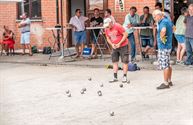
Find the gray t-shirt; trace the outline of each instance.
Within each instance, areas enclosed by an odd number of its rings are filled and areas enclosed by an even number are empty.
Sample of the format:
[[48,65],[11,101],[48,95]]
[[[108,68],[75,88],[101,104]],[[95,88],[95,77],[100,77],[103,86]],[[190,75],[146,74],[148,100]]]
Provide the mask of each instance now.
[[21,29],[21,33],[30,32],[30,26],[31,22],[29,18],[25,19],[27,20],[23,20],[22,19],[21,24],[28,24],[26,26],[22,27],[21,27],[20,31]]
[[185,37],[192,38],[193,38],[193,16],[188,16],[184,19],[186,20],[184,21],[186,25]]

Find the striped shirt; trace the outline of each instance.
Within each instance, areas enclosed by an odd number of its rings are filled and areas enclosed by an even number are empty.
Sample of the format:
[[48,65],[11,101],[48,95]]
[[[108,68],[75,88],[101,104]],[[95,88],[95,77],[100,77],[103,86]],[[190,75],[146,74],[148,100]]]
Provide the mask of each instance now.
[[84,31],[85,29],[85,21],[89,20],[88,19],[87,17],[81,16],[79,18],[76,16],[72,17],[71,18],[69,24],[70,24],[76,27],[76,29],[73,29],[78,32],[80,31]]

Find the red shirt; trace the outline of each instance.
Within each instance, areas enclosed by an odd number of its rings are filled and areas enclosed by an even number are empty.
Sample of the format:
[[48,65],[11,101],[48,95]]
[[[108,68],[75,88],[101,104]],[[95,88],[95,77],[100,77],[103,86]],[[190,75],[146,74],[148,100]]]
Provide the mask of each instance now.
[[[116,22],[110,30],[110,28],[106,29],[105,28],[105,33],[110,39],[113,44],[117,44],[121,41],[123,37],[123,33],[125,32],[125,29],[122,27],[123,26],[117,23]],[[128,43],[128,39],[127,39],[119,46],[121,47],[126,46]]]

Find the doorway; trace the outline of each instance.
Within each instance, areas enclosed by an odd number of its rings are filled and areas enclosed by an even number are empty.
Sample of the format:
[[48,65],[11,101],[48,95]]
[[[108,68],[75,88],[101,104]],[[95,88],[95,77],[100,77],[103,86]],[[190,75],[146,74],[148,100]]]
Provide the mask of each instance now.
[[[83,17],[84,16],[86,16],[86,0],[69,0],[69,6],[70,10],[68,14],[69,15],[68,18],[69,16],[68,22],[69,22],[71,17],[75,15],[75,10],[77,9],[81,9]],[[72,30],[69,35],[69,46],[71,47],[75,45],[75,40]]]
[[[106,8],[107,10],[108,4],[107,5],[108,1],[109,0],[68,0],[68,5],[69,9],[68,16],[68,22],[69,22],[71,17],[75,15],[75,10],[78,9],[82,9],[80,10],[84,13],[81,14],[84,16],[89,17],[90,20],[93,16],[94,12],[94,8],[96,7],[100,7],[100,16],[103,17],[104,17],[104,12]],[[69,34],[68,39],[69,39],[68,46],[71,47],[75,45],[75,39],[73,35],[73,34],[72,30]],[[86,43],[90,42],[89,41],[89,36],[90,36],[88,32],[87,34],[87,41]],[[100,4],[102,3],[102,5],[99,5]],[[97,6],[98,4],[99,6]]]
[[181,8],[184,7],[188,7],[188,1],[186,0],[174,0],[174,18],[175,16],[174,20],[174,24],[175,24],[178,18],[181,14]]

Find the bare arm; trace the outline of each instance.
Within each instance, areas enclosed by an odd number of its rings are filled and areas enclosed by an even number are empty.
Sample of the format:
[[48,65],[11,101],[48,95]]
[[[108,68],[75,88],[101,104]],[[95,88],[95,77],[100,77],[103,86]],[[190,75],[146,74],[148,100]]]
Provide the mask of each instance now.
[[6,39],[5,35],[3,35],[3,39],[4,41],[9,39],[9,37],[7,38]]
[[153,32],[154,42],[154,46],[156,49],[157,43],[157,30],[155,24],[153,27]]
[[76,31],[77,29],[77,27],[75,25],[71,24],[69,24],[69,26],[75,29]]
[[21,28],[27,26],[29,24],[24,23],[20,23],[18,27]]
[[5,38],[3,35],[3,40],[6,41],[4,40],[8,40],[8,38]]
[[128,33],[126,32],[123,33],[123,38],[121,40],[117,45],[118,49],[122,43],[127,39],[128,35]]
[[160,35],[161,38],[164,38],[166,34],[166,28],[164,26],[161,30]]
[[31,21],[29,19],[25,19],[27,20],[21,22],[18,27],[20,28],[24,27],[31,24],[30,23]]
[[108,44],[112,46],[112,44],[110,38],[106,35],[107,40]]
[[166,28],[164,27],[161,29],[160,36],[162,43],[166,44],[165,43],[167,42],[167,40],[166,36],[167,38],[166,33]]
[[115,44],[113,44],[108,36],[106,34],[107,41],[112,48],[115,49],[116,49]]
[[145,14],[143,20],[142,19],[141,23],[145,23],[146,20],[148,16],[149,15]]

